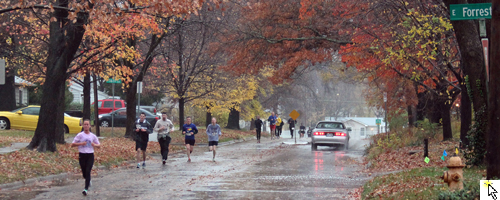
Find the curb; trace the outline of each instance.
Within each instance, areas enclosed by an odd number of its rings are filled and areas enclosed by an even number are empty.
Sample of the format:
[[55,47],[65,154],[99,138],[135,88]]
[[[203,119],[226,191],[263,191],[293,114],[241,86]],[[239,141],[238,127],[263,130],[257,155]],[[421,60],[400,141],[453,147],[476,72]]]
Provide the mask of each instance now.
[[[5,190],[9,190],[16,189],[34,184],[38,182],[53,181],[57,181],[70,178],[74,176],[71,172],[66,172],[64,173],[44,176],[31,178],[25,180],[8,183],[0,184],[0,191]],[[94,169],[110,171],[116,169],[125,169],[129,167],[128,165],[134,164],[136,163],[135,159],[130,161],[126,161],[122,162],[127,164],[125,165],[121,165],[116,168],[110,168],[104,165],[94,166],[93,170]],[[241,139],[233,140],[221,143],[220,142],[220,146],[243,142],[253,140],[256,136],[250,136]],[[177,151],[172,153],[172,157],[174,155],[183,153],[183,151]],[[208,144],[198,145],[201,146],[208,146]],[[173,145],[175,144],[170,144]]]

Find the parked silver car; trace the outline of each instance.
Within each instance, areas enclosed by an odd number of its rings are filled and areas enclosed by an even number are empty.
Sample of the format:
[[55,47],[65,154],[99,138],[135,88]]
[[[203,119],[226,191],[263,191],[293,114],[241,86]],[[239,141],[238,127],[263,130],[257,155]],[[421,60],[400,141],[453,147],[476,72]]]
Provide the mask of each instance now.
[[312,131],[311,140],[311,146],[312,150],[317,150],[317,146],[327,146],[338,147],[336,148],[342,147],[342,149],[347,150],[349,145],[349,137],[350,139],[349,133],[350,129],[346,128],[344,124],[340,122],[328,121],[320,121]]

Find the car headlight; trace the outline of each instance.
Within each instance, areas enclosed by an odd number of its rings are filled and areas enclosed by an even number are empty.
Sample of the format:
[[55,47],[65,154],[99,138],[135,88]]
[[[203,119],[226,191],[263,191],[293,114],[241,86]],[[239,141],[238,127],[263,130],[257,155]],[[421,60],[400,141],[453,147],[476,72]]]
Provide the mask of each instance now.
[[99,120],[101,117],[102,119],[102,115],[98,115]]

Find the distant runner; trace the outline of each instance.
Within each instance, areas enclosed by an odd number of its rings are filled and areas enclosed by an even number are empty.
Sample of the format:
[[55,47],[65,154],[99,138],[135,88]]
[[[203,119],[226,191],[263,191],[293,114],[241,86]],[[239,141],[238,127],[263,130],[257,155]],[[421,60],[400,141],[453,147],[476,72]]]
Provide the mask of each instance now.
[[186,124],[183,125],[182,134],[186,135],[185,136],[185,142],[186,150],[188,158],[188,162],[191,162],[190,155],[194,149],[195,139],[195,135],[193,135],[198,133],[198,131],[197,127],[193,124],[191,123],[191,119],[192,118],[188,117],[186,119]]
[[277,118],[274,112],[272,112],[270,118],[269,116],[268,120],[270,123],[270,131],[271,139],[273,139],[273,136],[275,133]]
[[276,135],[279,139],[280,138],[282,131],[282,127],[284,123],[283,123],[282,119],[278,116],[277,118],[276,131]]
[[85,180],[85,187],[81,194],[87,196],[88,190],[91,185],[91,172],[94,162],[94,147],[100,148],[100,144],[98,138],[94,134],[90,132],[90,120],[86,119],[83,122],[83,131],[77,134],[72,142],[71,147],[77,146],[79,151],[79,162],[82,172],[83,177]]
[[304,136],[306,127],[301,123],[300,130],[300,138],[303,138]]
[[296,121],[291,118],[288,120],[288,121],[291,137],[292,139],[293,137],[293,132],[295,127]]
[[222,135],[220,126],[217,124],[216,123],[216,118],[212,118],[212,122],[207,127],[206,132],[208,136],[209,145],[210,151],[213,151],[213,162],[215,162],[216,150],[217,145],[218,147],[219,136],[221,136]]
[[260,143],[261,133],[261,128],[263,123],[259,116],[257,116],[255,121],[254,121],[256,129],[257,144],[258,143]]
[[141,164],[140,155],[142,151],[143,159],[142,168],[146,168],[146,151],[149,140],[149,136],[152,132],[152,125],[146,120],[146,116],[145,113],[140,113],[140,118],[136,121],[135,125],[136,139],[136,149],[137,153],[136,156],[138,164],[137,163],[137,168],[140,168]]
[[158,132],[157,139],[160,145],[161,149],[162,161],[163,165],[165,165],[168,158],[169,149],[169,145],[171,141],[171,138],[170,133],[174,131],[174,127],[173,123],[169,120],[168,121],[166,112],[162,112],[162,119],[157,121],[153,130]]

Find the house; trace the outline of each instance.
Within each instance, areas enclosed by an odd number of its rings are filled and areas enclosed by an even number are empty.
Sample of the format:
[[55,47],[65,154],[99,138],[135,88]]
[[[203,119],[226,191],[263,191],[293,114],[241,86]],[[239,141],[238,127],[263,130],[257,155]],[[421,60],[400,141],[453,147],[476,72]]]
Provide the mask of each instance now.
[[15,76],[15,92],[16,106],[18,107],[27,106],[29,101],[28,100],[29,95],[28,94],[28,86],[36,86],[36,85],[17,76]]
[[325,120],[330,121],[339,121],[344,123],[346,127],[350,128],[352,129],[351,134],[352,135],[350,136],[363,138],[380,133],[384,133],[386,132],[385,127],[385,123],[383,119],[380,119],[381,123],[378,127],[376,123],[377,119],[376,117],[345,117],[337,118],[336,120],[332,117],[326,117]]
[[[74,82],[73,81],[69,87],[69,91],[73,94],[73,99],[72,103],[78,103],[83,104],[83,86]],[[98,100],[100,100],[109,98],[109,95],[104,92],[100,91],[98,91]],[[92,104],[94,101],[94,92],[92,83],[91,82],[90,97],[90,103]]]

